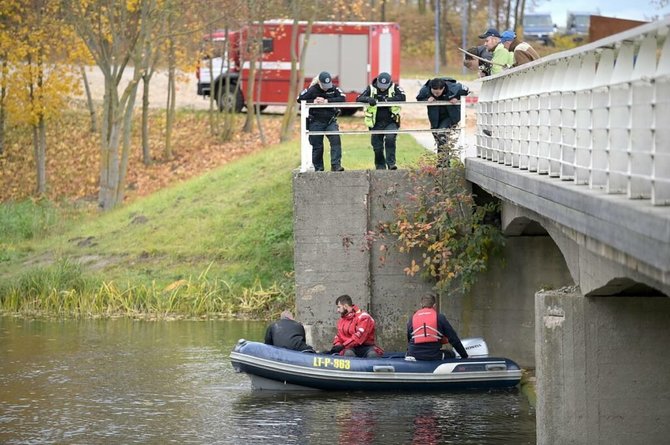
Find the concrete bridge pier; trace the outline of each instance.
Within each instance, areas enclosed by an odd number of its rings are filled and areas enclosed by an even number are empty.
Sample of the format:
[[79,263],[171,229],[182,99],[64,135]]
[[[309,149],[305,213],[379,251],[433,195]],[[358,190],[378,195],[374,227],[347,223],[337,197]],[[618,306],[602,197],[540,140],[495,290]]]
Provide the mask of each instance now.
[[537,444],[573,443],[597,444],[667,443],[670,430],[670,355],[666,352],[670,341],[670,300],[665,296],[585,297],[578,291],[539,291],[535,298],[535,321],[537,393]]

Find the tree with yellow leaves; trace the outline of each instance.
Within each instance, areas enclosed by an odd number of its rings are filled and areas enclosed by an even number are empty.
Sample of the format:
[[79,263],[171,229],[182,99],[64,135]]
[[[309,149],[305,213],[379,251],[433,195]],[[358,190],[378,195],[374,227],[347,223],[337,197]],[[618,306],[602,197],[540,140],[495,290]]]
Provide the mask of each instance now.
[[11,45],[5,45],[3,51],[6,56],[3,74],[3,89],[6,93],[2,100],[3,107],[13,122],[30,125],[32,132],[33,147],[36,172],[36,194],[45,194],[47,185],[46,165],[47,155],[46,125],[48,121],[62,112],[66,99],[77,89],[76,75],[69,63],[70,52],[74,39],[72,29],[65,25],[59,12],[58,4],[47,0],[2,0],[0,8],[9,13],[3,17],[3,24],[11,33]]

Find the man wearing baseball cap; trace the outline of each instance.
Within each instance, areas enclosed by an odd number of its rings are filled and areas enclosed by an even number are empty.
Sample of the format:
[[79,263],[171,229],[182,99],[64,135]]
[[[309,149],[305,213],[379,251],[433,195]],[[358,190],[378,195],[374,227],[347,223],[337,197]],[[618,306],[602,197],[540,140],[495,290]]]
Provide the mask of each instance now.
[[513,66],[518,66],[538,59],[540,56],[530,44],[518,40],[514,31],[508,30],[501,33],[501,43],[509,52],[513,54]]
[[[318,77],[314,77],[309,88],[302,91],[298,97],[298,102],[305,101],[309,103],[320,104],[345,102],[346,98],[341,90],[333,84],[333,80],[329,72],[323,71]],[[331,107],[315,107],[309,109],[307,124],[308,130],[317,132],[326,131],[339,132],[337,117],[340,112],[339,108]],[[312,161],[315,171],[324,171],[324,162],[323,158],[324,146],[324,135],[309,135],[309,141],[312,146]],[[327,137],[330,144],[330,153],[331,171],[341,172],[345,170],[341,165],[341,139],[339,134],[328,134]]]
[[[389,131],[398,130],[400,125],[400,106],[379,106],[378,102],[406,102],[406,94],[399,84],[395,83],[388,72],[381,72],[372,82],[357,98],[357,102],[366,103],[364,116],[366,126],[371,130],[384,130]],[[373,148],[375,168],[382,169],[397,170],[396,159],[396,133],[387,133],[385,134],[371,134],[371,144]]]
[[484,43],[486,47],[493,55],[491,61],[492,63],[491,74],[494,75],[502,72],[504,68],[512,65],[513,59],[511,54],[501,43],[501,34],[494,28],[489,28],[486,32],[479,36],[480,39],[484,39]]

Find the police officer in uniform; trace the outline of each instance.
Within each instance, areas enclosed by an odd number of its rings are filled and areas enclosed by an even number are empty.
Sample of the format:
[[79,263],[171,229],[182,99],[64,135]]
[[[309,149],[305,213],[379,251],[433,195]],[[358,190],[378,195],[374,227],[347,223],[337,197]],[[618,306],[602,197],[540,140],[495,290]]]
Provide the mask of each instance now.
[[[331,75],[325,71],[320,73],[310,87],[302,91],[298,98],[298,102],[304,101],[317,104],[345,102],[346,98],[340,89],[333,86]],[[336,108],[310,108],[308,120],[308,131],[339,131],[337,117],[340,110]],[[315,171],[324,171],[323,155],[324,147],[324,135],[309,135],[309,141],[312,146],[312,161]],[[331,166],[331,171],[345,171],[341,164],[341,157],[342,151],[340,134],[327,135],[330,144]]]
[[[405,92],[399,85],[393,82],[389,73],[381,72],[357,99],[357,102],[366,103],[365,112],[365,125],[372,130],[398,130],[400,125],[400,106],[379,107],[377,102],[397,102],[406,100]],[[371,142],[374,152],[375,169],[385,169],[396,170],[396,142],[397,134],[371,134]]]

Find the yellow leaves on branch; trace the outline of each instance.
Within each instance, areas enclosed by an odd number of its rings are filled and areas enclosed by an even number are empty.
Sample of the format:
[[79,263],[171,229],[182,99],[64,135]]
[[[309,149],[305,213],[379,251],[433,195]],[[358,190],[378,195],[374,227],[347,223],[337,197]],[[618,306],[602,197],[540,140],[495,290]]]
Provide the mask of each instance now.
[[8,37],[11,45],[1,44],[2,56],[7,64],[7,69],[2,74],[2,84],[6,89],[5,108],[9,122],[34,125],[41,119],[47,119],[60,114],[64,108],[65,98],[72,95],[78,87],[71,66],[70,51],[75,45],[76,40],[74,32],[63,20],[59,10],[59,2],[44,1],[32,3],[26,6],[25,2],[2,1],[0,5],[3,20],[0,26],[0,42],[6,43]]

